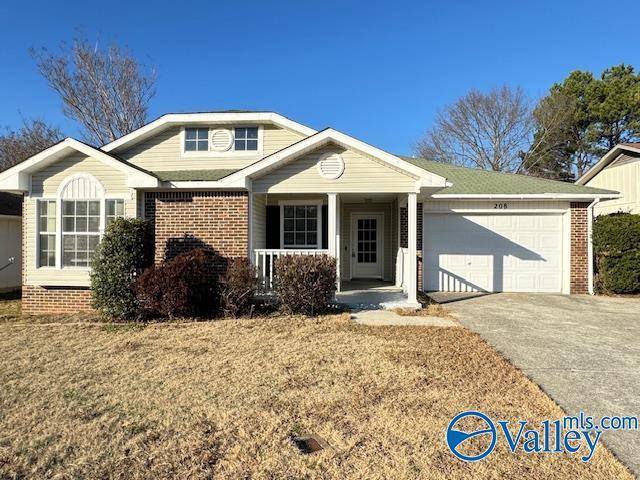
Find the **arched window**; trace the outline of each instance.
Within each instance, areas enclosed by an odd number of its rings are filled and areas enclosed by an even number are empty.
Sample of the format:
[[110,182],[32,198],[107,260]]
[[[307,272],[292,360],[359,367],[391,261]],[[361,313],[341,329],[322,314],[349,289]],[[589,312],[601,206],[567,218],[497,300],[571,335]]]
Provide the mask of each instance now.
[[94,253],[106,225],[119,216],[124,216],[124,199],[105,198],[105,189],[101,182],[90,174],[77,174],[62,182],[55,200],[48,199],[39,201],[39,267],[75,267],[86,268],[90,267]]

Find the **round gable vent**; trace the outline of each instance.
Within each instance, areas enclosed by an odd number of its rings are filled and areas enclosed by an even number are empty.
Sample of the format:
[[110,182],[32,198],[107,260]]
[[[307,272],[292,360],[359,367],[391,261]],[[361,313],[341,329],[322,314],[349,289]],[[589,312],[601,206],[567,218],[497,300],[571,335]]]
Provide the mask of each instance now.
[[233,142],[233,135],[231,131],[227,129],[214,129],[211,134],[211,148],[213,151],[220,152],[228,151],[230,149]]
[[321,176],[328,179],[337,179],[343,174],[345,165],[341,155],[334,153],[328,153],[321,156],[317,164],[318,171]]

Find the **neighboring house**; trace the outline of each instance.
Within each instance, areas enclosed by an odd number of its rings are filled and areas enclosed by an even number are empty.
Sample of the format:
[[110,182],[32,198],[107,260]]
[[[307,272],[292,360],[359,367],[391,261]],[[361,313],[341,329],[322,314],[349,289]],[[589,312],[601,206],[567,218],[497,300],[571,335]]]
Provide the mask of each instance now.
[[620,192],[621,196],[614,199],[604,200],[594,206],[595,215],[623,212],[640,214],[640,143],[624,143],[615,146],[599,161],[580,178],[575,182],[579,185],[608,189]]
[[13,194],[0,192],[0,292],[4,292],[16,290],[20,288],[22,284],[22,256],[21,252],[22,224],[22,196]]
[[145,217],[153,223],[156,262],[190,247],[206,245],[216,250],[223,260],[216,268],[223,272],[225,258],[249,256],[256,265],[264,289],[271,287],[273,259],[284,254],[328,254],[338,258],[340,286],[344,287],[353,279],[379,279],[404,287],[409,305],[417,305],[417,290],[586,293],[590,290],[589,233],[590,206],[594,200],[616,198],[615,192],[530,177],[487,172],[395,156],[331,128],[317,131],[270,112],[222,112],[214,113],[168,114],[99,149],[69,138],[0,174],[0,189],[24,193],[24,243],[23,308],[25,312],[72,311],[89,307],[89,265],[95,248],[106,225],[116,216]]

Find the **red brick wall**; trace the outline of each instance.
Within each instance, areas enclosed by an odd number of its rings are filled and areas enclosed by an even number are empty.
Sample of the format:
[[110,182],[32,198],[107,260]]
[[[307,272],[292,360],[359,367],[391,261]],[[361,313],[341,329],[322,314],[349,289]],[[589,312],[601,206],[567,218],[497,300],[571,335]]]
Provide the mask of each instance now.
[[90,299],[90,292],[89,288],[63,287],[48,288],[37,286],[23,285],[22,290],[22,313],[27,315],[34,314],[67,313],[77,313],[91,310]]
[[153,224],[156,263],[195,247],[207,247],[213,249],[221,258],[214,267],[214,273],[220,274],[225,270],[228,259],[235,257],[246,257],[248,253],[248,192],[197,192],[147,192],[145,198],[145,215]]
[[589,293],[588,278],[589,261],[588,254],[588,203],[575,203],[571,202],[571,229],[570,294],[584,294]]

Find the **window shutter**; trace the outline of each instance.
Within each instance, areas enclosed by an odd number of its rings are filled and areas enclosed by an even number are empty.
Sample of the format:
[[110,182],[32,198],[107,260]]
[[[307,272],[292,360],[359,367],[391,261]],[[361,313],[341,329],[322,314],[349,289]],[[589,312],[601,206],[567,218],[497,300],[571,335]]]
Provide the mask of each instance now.
[[266,219],[265,232],[266,236],[265,243],[267,249],[278,249],[281,247],[280,230],[280,205],[272,205],[270,206],[266,206]]

